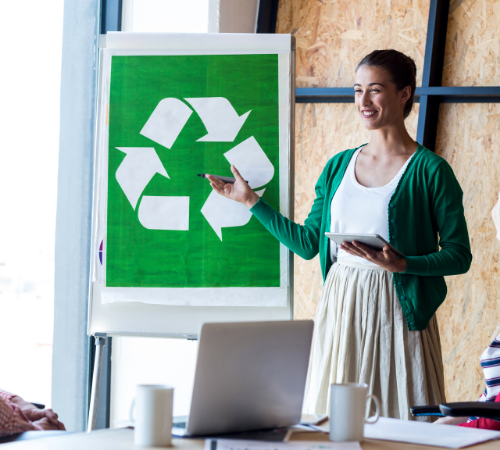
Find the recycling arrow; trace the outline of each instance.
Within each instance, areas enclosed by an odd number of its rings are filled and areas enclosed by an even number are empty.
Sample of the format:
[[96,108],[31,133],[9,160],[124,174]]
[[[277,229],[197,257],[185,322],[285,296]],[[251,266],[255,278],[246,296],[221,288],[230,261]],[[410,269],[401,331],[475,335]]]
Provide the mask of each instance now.
[[181,230],[185,231],[189,230],[189,196],[144,196],[141,201],[138,212],[139,221],[145,228],[159,230]]
[[237,167],[241,175],[248,183],[251,188],[258,188],[268,183],[274,177],[274,167],[269,159],[255,139],[254,137],[250,137],[235,147],[224,154],[229,163]]
[[[212,191],[202,208],[201,212],[221,241],[222,241],[222,228],[242,226],[246,225],[250,220],[252,214],[248,208],[243,204],[229,199],[213,191]],[[255,192],[261,197],[266,189]]]
[[171,148],[193,111],[182,101],[175,98],[167,98],[160,101],[150,117],[142,129],[140,133],[146,137],[168,148]]
[[[229,163],[235,166],[251,188],[258,188],[268,183],[274,177],[274,167],[253,136],[246,140],[224,154]],[[248,208],[240,203],[228,199],[212,191],[202,208],[201,212],[209,223],[222,242],[222,228],[242,226],[249,222],[252,215]],[[256,192],[259,196],[263,196],[265,189]]]
[[[169,179],[169,177],[154,148],[122,147],[117,147],[117,149],[127,154],[115,173],[119,184],[135,211],[140,196],[155,174],[159,173]],[[146,228],[160,230],[189,230],[189,197],[178,197],[168,196],[164,197],[148,196],[143,196],[140,204],[138,213],[140,223]]]
[[[135,211],[142,193],[155,174],[159,173],[165,177],[170,179],[153,147],[115,147],[126,154],[116,173],[116,179]],[[251,111],[239,116],[229,101],[221,96],[207,98],[188,98],[184,99],[197,113],[207,129],[208,134],[197,140],[211,142],[233,142],[237,136]],[[145,228],[159,230],[189,230],[189,196],[143,196],[138,209],[138,219]],[[171,148],[193,112],[187,104],[177,98],[166,98],[160,101],[140,132],[144,136],[167,148]],[[270,182],[274,175],[273,165],[254,137],[250,137],[224,154],[229,163],[235,165],[253,190],[259,188]],[[228,199],[212,191],[200,211],[222,241],[222,228],[242,226],[248,223],[252,215],[244,205]],[[260,196],[264,194],[265,188],[255,192]]]
[[134,209],[135,209],[138,201],[142,193],[155,174],[159,173],[169,179],[169,177],[158,156],[154,148],[122,147],[115,147],[119,150],[127,154],[116,172],[116,178],[124,193]]
[[240,117],[236,112],[231,104],[226,98],[220,97],[211,97],[207,98],[186,98],[185,100],[193,107],[200,117],[209,133],[197,141],[223,142],[233,142],[251,111],[247,112]]

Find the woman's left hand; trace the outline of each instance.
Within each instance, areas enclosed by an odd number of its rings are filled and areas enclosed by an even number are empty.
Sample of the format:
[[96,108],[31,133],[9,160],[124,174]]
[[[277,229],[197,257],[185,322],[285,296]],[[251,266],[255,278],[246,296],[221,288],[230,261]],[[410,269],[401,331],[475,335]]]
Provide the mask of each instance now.
[[382,268],[392,273],[400,273],[406,271],[406,260],[403,258],[398,258],[395,253],[390,250],[389,246],[386,246],[380,251],[375,250],[366,245],[356,241],[351,242],[353,243],[343,242],[340,247],[340,248],[348,253],[365,259],[376,264]]

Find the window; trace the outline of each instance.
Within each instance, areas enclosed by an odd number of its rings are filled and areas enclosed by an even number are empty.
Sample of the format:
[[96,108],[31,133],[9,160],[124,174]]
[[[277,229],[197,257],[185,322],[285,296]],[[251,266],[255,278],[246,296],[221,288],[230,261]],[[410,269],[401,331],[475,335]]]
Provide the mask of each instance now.
[[[23,2],[5,2],[2,6],[2,25],[0,33],[5,64],[0,75],[2,90],[2,118],[1,125],[2,147],[0,153],[0,200],[2,207],[2,219],[0,223],[0,331],[1,353],[0,388],[17,394],[28,400],[51,405],[51,399],[55,229],[59,135],[59,102],[62,42],[63,0],[47,2],[28,0]],[[19,28],[19,21],[8,18],[22,18],[22,29]]]
[[204,33],[208,31],[208,0],[123,0],[122,13],[122,31],[145,32],[169,32]]

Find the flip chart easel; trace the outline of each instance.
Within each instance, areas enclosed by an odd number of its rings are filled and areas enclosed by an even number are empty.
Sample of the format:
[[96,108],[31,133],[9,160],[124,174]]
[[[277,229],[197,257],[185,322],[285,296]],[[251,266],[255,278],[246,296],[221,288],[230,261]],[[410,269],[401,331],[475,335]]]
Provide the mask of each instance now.
[[[104,131],[108,124],[109,79],[104,78],[111,68],[104,66],[111,61],[110,55],[180,55],[221,54],[225,55],[254,54],[278,54],[280,63],[280,125],[285,118],[286,127],[280,126],[279,176],[280,180],[280,213],[293,220],[294,190],[293,183],[294,171],[295,39],[289,35],[205,34],[201,35],[158,33],[110,33],[100,43],[99,83],[95,153],[91,280],[89,290],[88,335],[95,337],[96,347],[88,426],[88,432],[95,428],[105,338],[111,336],[139,336],[195,339],[203,322],[281,320],[293,319],[293,255],[284,246],[280,246],[282,269],[281,295],[285,292],[284,302],[278,306],[266,302],[264,294],[262,305],[247,306],[243,298],[239,306],[226,305],[212,306],[196,306],[196,297],[191,303],[166,305],[135,301],[108,301],[115,291],[106,287],[99,279],[99,260],[100,222],[99,211],[103,211],[103,199],[102,153],[108,151],[108,143]],[[247,298],[260,291],[243,292]],[[184,295],[188,290],[175,292]],[[219,290],[220,295],[230,291]]]

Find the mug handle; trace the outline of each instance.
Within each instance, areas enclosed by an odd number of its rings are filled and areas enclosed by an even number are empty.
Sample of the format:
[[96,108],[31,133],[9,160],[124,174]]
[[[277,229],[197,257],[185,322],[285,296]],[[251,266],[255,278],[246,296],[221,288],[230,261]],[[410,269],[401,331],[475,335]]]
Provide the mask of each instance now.
[[135,424],[134,413],[136,400],[135,396],[132,400],[129,411],[129,421],[133,424]]
[[369,395],[367,398],[367,403],[370,399],[374,402],[376,411],[375,415],[365,419],[365,422],[369,424],[373,424],[377,422],[380,416],[380,404],[378,398],[374,395]]

